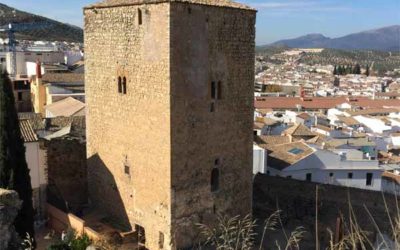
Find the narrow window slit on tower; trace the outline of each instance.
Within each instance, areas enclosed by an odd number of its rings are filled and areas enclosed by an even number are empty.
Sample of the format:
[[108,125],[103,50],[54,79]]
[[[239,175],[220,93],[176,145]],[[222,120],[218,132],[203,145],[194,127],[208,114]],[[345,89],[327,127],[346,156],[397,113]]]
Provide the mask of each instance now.
[[122,93],[122,78],[120,77],[118,77],[118,93]]
[[210,105],[210,112],[214,112],[215,110],[215,105],[213,101]]
[[211,91],[211,98],[214,99],[216,98],[216,84],[213,80],[213,82],[211,82],[211,87],[210,85]]
[[141,25],[142,25],[143,21],[142,23],[143,20],[142,19],[142,10],[140,9],[138,9],[138,24]]
[[122,84],[122,90],[123,94],[126,94],[127,92],[127,85],[126,81],[127,83],[126,77],[123,77]]
[[211,192],[215,192],[218,191],[219,187],[219,169],[215,168],[212,170],[211,177]]
[[124,171],[126,175],[130,175],[130,167],[127,165],[124,166]]
[[164,248],[164,234],[161,232],[159,232],[159,248],[162,249]]

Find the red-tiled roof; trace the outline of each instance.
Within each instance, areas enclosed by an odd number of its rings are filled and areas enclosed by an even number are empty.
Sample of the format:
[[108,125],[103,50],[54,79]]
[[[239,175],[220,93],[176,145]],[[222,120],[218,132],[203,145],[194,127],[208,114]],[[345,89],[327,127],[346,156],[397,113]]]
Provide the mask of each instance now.
[[377,99],[373,100],[369,98],[365,97],[312,97],[308,98],[292,97],[264,97],[260,98],[255,98],[255,108],[258,109],[297,109],[298,105],[305,109],[327,109],[334,108],[339,104],[346,103],[363,108],[371,108],[394,107],[400,107],[400,99]]
[[306,120],[312,117],[308,114],[306,113],[302,113],[296,116],[304,120]]
[[25,143],[30,142],[34,142],[38,141],[38,140],[37,136],[33,130],[29,120],[20,120],[19,123],[21,134],[23,139]]

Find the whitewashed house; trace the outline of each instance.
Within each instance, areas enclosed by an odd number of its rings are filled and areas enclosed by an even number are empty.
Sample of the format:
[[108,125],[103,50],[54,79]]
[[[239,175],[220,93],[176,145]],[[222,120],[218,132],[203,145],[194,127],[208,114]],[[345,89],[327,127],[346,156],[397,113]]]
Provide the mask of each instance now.
[[392,133],[390,136],[391,143],[393,148],[400,148],[400,133]]
[[385,124],[385,122],[378,118],[376,118],[368,116],[359,115],[354,117],[354,119],[355,119],[362,124],[366,128],[367,132],[375,133],[380,134],[387,134],[391,132],[392,131],[392,127]]
[[45,151],[40,149],[39,140],[32,127],[29,120],[19,120],[21,134],[24,141],[26,162],[30,171],[31,184],[33,192],[32,196],[33,202],[33,206],[36,212],[36,216],[40,218],[44,216],[45,202],[46,202],[45,191],[47,184],[47,179],[45,171]]
[[287,109],[283,115],[284,123],[289,124],[291,123],[292,124],[296,123],[296,118],[298,114],[299,113],[292,111],[288,110]]
[[302,142],[296,142],[272,146],[269,149],[267,164],[267,174],[307,181],[325,184],[337,185],[378,191],[382,190],[381,176],[385,169],[380,167],[378,161],[365,159],[362,154],[353,154],[348,158],[345,153],[335,153],[331,151],[313,148]]
[[370,139],[371,138],[349,138],[345,139],[336,139],[330,140],[325,143],[324,148],[333,151],[343,151],[351,149],[357,150],[363,153],[365,159],[376,159],[378,154],[378,151],[377,146],[375,141]]

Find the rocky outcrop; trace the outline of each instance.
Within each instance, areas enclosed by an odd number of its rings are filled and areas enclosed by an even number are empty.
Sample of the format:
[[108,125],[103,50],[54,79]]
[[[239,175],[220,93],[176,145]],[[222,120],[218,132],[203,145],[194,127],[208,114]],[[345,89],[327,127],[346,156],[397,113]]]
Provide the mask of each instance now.
[[15,191],[9,190],[0,189],[0,250],[18,249],[19,241],[13,224],[16,217],[21,206],[22,202],[19,198],[18,194]]

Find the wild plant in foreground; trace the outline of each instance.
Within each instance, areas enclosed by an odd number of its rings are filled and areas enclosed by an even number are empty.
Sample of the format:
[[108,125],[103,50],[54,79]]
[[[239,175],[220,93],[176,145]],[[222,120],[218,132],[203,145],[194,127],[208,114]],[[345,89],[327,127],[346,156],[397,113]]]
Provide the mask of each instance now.
[[205,244],[208,244],[214,247],[218,250],[249,250],[253,248],[254,244],[254,239],[255,235],[254,231],[255,225],[255,221],[248,215],[242,219],[238,216],[231,218],[224,216],[218,215],[218,224],[214,227],[210,227],[206,225],[202,224],[198,224],[201,233],[204,237],[206,239]]

